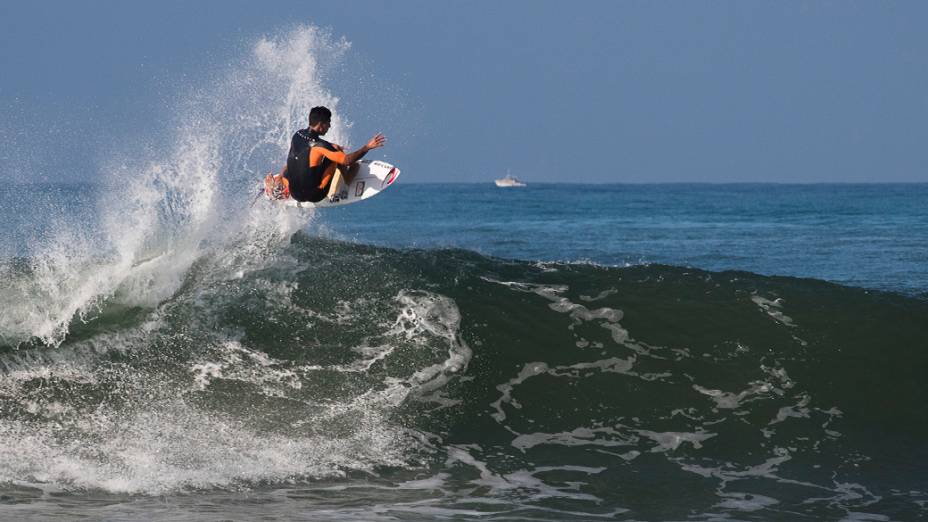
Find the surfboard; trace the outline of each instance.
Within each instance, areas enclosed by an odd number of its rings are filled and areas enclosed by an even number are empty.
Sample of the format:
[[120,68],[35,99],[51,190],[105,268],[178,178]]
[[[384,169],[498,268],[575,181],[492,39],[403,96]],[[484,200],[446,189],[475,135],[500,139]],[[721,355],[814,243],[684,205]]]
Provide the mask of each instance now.
[[[360,160],[352,165],[347,172],[339,172],[333,181],[336,187],[334,194],[330,191],[330,196],[318,202],[298,202],[290,198],[282,199],[273,199],[265,193],[267,198],[279,204],[304,208],[325,208],[355,203],[373,197],[382,192],[394,183],[400,173],[400,169],[388,163],[377,160]],[[351,178],[350,183],[345,182],[346,176]]]

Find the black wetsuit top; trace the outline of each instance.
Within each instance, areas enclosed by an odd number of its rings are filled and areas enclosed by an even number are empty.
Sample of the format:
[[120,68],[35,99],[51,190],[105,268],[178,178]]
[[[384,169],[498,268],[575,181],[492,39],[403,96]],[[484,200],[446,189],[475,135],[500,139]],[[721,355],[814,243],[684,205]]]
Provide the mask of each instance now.
[[324,171],[332,161],[324,157],[318,166],[309,167],[309,158],[310,150],[314,147],[323,147],[332,151],[336,150],[332,144],[322,139],[317,132],[307,128],[296,132],[293,136],[287,162],[287,169],[285,176],[288,180],[291,197],[298,201],[318,202],[325,198],[329,187],[319,188]]

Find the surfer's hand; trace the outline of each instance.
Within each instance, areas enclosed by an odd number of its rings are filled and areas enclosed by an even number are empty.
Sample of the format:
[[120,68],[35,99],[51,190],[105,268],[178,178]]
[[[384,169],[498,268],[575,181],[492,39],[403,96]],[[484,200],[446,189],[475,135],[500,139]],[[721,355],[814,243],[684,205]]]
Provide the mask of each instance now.
[[366,149],[370,150],[378,148],[384,146],[386,139],[382,133],[379,133],[373,137],[366,145]]

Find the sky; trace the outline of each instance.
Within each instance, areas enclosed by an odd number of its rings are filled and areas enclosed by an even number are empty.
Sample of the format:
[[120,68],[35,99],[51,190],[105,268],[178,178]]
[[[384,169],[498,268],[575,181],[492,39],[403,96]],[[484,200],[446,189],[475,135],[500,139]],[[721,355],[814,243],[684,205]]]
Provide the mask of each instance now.
[[316,25],[352,43],[348,59],[330,87],[353,123],[351,139],[357,145],[379,130],[391,140],[385,149],[371,153],[401,166],[405,182],[487,182],[508,172],[529,182],[636,183],[659,182],[928,182],[928,11],[928,2],[589,1],[585,2],[515,1],[498,2],[422,1],[119,1],[100,0],[91,2],[0,2],[0,179],[30,177],[55,181],[92,180],[111,151],[149,144],[172,123],[166,108],[184,91],[209,81],[210,73],[249,54],[258,38],[282,34],[299,25]]

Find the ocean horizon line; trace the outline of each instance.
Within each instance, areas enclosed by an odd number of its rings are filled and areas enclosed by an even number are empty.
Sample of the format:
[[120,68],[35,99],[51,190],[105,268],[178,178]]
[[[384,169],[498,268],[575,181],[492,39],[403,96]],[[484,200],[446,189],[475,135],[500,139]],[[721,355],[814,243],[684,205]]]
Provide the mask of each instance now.
[[[604,182],[584,181],[573,182],[569,181],[537,181],[527,182],[527,187],[498,187],[502,189],[517,189],[540,185],[549,186],[561,186],[565,185],[578,186],[707,186],[880,186],[913,186],[928,185],[928,181],[811,181],[807,182],[785,181],[661,181],[647,182],[625,181],[608,181]],[[103,181],[59,181],[43,182],[11,180],[5,185],[30,187],[41,186],[50,186],[59,187],[105,185]],[[494,185],[493,179],[486,181],[415,181],[402,183],[403,186],[420,185],[449,186],[475,186]]]

